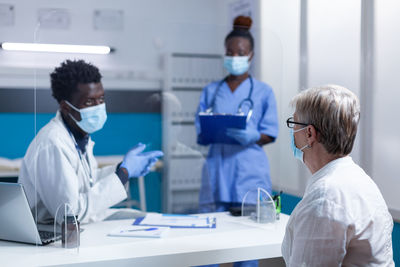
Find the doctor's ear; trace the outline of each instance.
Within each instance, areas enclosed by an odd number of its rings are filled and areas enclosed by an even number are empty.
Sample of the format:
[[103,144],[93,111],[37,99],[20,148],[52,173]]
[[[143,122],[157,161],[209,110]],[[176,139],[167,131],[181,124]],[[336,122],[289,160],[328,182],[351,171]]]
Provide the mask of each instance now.
[[67,114],[70,113],[70,109],[71,109],[69,105],[67,104],[65,100],[62,100],[59,102],[60,110],[63,114]]

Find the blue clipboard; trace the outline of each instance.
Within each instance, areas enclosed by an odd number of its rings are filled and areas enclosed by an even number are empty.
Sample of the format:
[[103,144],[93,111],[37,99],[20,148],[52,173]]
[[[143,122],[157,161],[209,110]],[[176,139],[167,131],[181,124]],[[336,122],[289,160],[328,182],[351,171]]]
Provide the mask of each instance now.
[[199,114],[199,116],[201,131],[198,142],[201,144],[212,144],[216,143],[227,144],[239,144],[239,142],[232,138],[226,135],[226,130],[229,128],[246,129],[246,125],[247,115],[236,115],[214,114]]
[[[174,225],[163,224],[161,221],[160,224],[150,224],[142,223],[142,221],[146,218],[144,217],[138,217],[140,218],[136,218],[132,225],[145,226],[165,227],[176,228],[190,228],[205,229],[216,228],[216,218],[214,217],[206,217],[208,226],[188,225],[180,225],[172,224]],[[179,218],[180,217],[187,217],[185,216],[194,217],[198,217],[195,215],[190,215],[170,214],[162,214],[159,216],[175,217]]]

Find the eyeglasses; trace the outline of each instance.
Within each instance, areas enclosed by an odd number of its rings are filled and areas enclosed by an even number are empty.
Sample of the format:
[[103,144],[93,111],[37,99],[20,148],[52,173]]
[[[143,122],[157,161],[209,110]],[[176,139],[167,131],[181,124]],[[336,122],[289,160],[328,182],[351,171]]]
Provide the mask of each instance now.
[[294,128],[294,127],[296,124],[299,125],[307,126],[311,124],[302,123],[298,122],[295,122],[293,117],[291,117],[287,119],[286,123],[288,128]]

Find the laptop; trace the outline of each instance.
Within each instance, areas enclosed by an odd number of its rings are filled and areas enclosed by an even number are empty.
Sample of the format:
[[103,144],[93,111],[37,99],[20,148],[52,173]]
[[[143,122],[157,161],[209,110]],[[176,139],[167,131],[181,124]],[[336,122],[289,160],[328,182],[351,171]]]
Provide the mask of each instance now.
[[39,231],[28,203],[22,184],[16,183],[6,183],[0,182],[0,239],[3,240],[42,245],[46,245],[61,238],[61,234],[57,232],[54,238],[54,231]]

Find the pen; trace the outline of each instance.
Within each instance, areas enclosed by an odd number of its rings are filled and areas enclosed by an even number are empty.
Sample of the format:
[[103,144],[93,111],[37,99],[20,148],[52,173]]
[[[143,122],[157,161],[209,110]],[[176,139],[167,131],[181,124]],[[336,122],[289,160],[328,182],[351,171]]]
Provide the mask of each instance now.
[[119,232],[121,233],[124,232],[128,232],[143,231],[149,231],[158,230],[158,228],[154,227],[151,228],[139,229],[123,230]]

